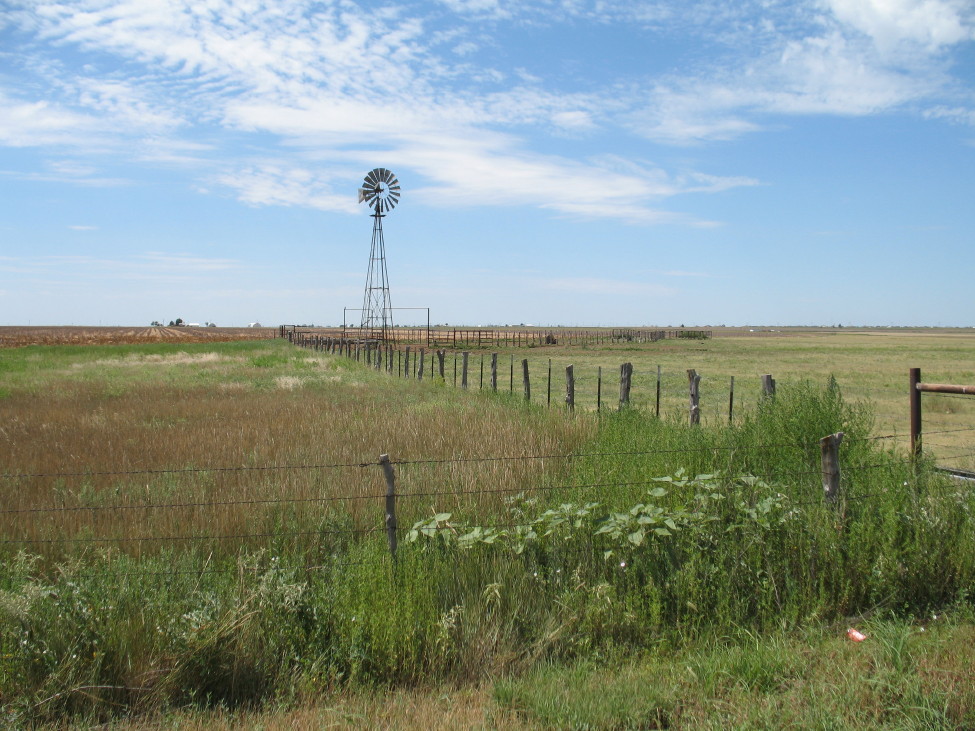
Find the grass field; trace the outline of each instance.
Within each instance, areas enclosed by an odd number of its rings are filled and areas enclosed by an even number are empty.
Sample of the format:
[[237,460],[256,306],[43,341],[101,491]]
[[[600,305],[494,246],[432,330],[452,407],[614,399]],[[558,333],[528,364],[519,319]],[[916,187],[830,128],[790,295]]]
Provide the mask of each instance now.
[[[1,471],[0,696],[7,725],[113,723],[173,727],[457,726],[618,728],[798,725],[843,728],[962,728],[975,724],[971,600],[975,584],[975,507],[969,490],[903,457],[903,441],[882,439],[906,413],[907,367],[920,366],[926,380],[971,383],[975,339],[957,334],[738,337],[591,350],[559,347],[518,351],[533,362],[534,406],[521,402],[517,371],[513,394],[463,391],[441,383],[403,379],[280,341],[13,348],[0,352]],[[593,370],[615,373],[623,359],[634,363],[634,409],[618,414],[545,408],[542,368],[551,356],[554,370],[575,364],[578,401],[595,394]],[[842,499],[835,508],[821,501],[817,438],[844,430]],[[395,567],[389,559],[384,526],[382,452],[396,460],[400,547]],[[702,372],[703,428],[686,427],[686,368]],[[736,377],[736,424],[708,406],[730,376]],[[646,415],[659,363],[667,385],[662,421]],[[775,402],[759,401],[757,376],[775,374],[780,390]],[[945,425],[972,429],[971,416],[958,401]],[[854,624],[869,640],[852,644],[843,633]],[[952,432],[961,450],[972,432]]]
[[[760,376],[770,373],[778,382],[793,383],[804,380],[823,385],[833,376],[848,400],[870,402],[875,434],[899,435],[895,442],[907,448],[910,430],[908,369],[921,368],[924,382],[975,385],[975,331],[968,329],[903,329],[881,330],[784,328],[769,332],[751,332],[747,329],[717,328],[715,337],[707,340],[666,340],[650,345],[555,346],[499,350],[499,389],[521,395],[521,359],[529,358],[534,403],[547,403],[551,391],[551,405],[560,406],[565,400],[565,367],[574,365],[576,409],[593,411],[597,406],[597,377],[602,373],[602,407],[615,409],[619,399],[619,366],[626,361],[634,365],[631,399],[636,408],[655,411],[657,368],[661,371],[661,414],[685,419],[688,406],[688,368],[701,375],[700,391],[702,420],[719,425],[728,421],[732,377],[734,381],[734,412],[752,407],[761,389]],[[954,431],[975,426],[975,400],[965,396],[927,394],[923,396],[924,431],[939,433],[925,441],[925,447],[946,466],[975,470],[970,434]],[[491,348],[470,351],[470,387],[481,388],[481,367],[484,360],[484,388],[489,386]],[[447,378],[453,383],[455,354],[448,353]],[[549,389],[549,361],[552,373]]]

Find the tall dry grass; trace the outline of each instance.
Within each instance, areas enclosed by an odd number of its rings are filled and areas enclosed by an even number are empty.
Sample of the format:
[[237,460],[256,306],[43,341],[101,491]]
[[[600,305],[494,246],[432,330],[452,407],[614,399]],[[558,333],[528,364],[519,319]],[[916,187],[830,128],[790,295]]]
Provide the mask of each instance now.
[[[36,541],[20,545],[50,557],[106,547],[136,555],[173,545],[232,552],[243,544],[265,545],[270,532],[312,546],[322,530],[380,528],[385,483],[377,461],[386,452],[395,460],[425,459],[435,463],[401,468],[400,492],[453,491],[472,493],[468,500],[489,511],[500,493],[476,498],[477,490],[510,490],[553,478],[554,465],[532,460],[436,463],[436,461],[512,455],[562,454],[571,451],[595,429],[593,420],[571,420],[514,406],[502,397],[472,399],[450,389],[390,379],[339,359],[295,350],[283,342],[173,353],[119,351],[116,357],[65,354],[59,363],[32,361],[7,387],[0,436],[3,444],[0,531],[7,540]],[[405,519],[426,508],[416,501],[405,507]]]

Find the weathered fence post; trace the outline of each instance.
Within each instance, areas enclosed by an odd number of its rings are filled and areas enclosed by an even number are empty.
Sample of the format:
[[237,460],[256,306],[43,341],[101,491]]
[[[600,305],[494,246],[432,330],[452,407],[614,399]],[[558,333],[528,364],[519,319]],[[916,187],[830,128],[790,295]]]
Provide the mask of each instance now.
[[597,372],[597,414],[601,409],[601,397],[602,383],[601,366],[599,366]]
[[659,364],[657,367],[656,392],[656,402],[655,413],[658,420],[660,416],[661,390],[661,367]]
[[422,381],[424,376],[425,364],[425,349],[421,348],[420,350],[419,359],[418,380]]
[[479,385],[479,389],[483,389],[484,363],[484,357],[483,352],[480,356],[480,362]]
[[620,370],[620,394],[619,409],[621,410],[629,405],[633,367],[631,363],[626,362],[621,365]]
[[733,422],[734,394],[734,376],[731,376],[730,383],[729,408],[728,416],[729,424],[730,426]]
[[453,386],[456,387],[457,383],[457,354],[455,350],[453,358]]
[[497,370],[498,360],[498,353],[492,353],[491,362],[491,385],[492,391],[497,392],[498,378]]
[[524,396],[526,401],[531,401],[531,394],[528,359],[522,359],[523,380]]
[[763,396],[768,397],[774,397],[776,393],[776,383],[774,378],[769,374],[761,376],[762,390]]
[[909,395],[910,413],[910,443],[912,456],[916,458],[920,456],[922,448],[922,426],[921,393],[917,385],[921,382],[921,368],[911,368],[909,372],[910,391]]
[[514,356],[515,355],[511,354],[510,359],[510,370],[509,374],[510,378],[509,383],[509,393],[513,393],[513,383],[514,361]]
[[574,372],[573,364],[566,367],[566,403],[570,411],[574,411],[575,395]]
[[688,369],[687,373],[689,380],[689,421],[690,425],[700,425],[699,397],[699,385],[701,377],[694,369]]
[[439,375],[442,380],[445,381],[445,349],[441,349],[437,351],[438,367]]
[[835,503],[837,498],[840,485],[840,479],[839,448],[844,436],[842,431],[820,439],[821,455],[822,482],[826,500],[831,503]]
[[411,350],[410,346],[406,346],[405,350],[404,359],[404,377],[408,379],[411,375],[410,368],[410,360]]
[[461,385],[463,389],[468,389],[468,375],[469,353],[466,351],[462,353],[462,374]]
[[550,406],[551,402],[551,386],[552,364],[551,358],[549,358],[548,361],[547,389],[547,405]]
[[380,456],[380,463],[383,469],[387,487],[385,506],[385,522],[388,540],[389,548],[392,558],[395,562],[396,557],[397,543],[397,525],[395,508],[396,504],[395,477],[394,470],[387,453]]

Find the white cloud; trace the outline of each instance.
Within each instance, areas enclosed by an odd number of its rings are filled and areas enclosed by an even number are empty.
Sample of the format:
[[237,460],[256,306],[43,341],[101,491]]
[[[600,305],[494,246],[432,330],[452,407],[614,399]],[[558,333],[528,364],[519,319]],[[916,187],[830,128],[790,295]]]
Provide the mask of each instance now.
[[[659,209],[668,196],[715,192],[757,183],[746,176],[715,177],[699,171],[667,172],[652,164],[628,171],[617,163],[570,151],[560,156],[533,151],[530,135],[555,133],[574,142],[629,131],[668,145],[727,140],[763,129],[777,116],[816,114],[864,115],[939,100],[930,117],[966,118],[964,104],[940,99],[950,80],[941,57],[946,48],[972,38],[972,11],[959,0],[814,0],[790,4],[702,2],[689,9],[679,2],[510,2],[506,0],[442,0],[435,9],[398,6],[367,8],[340,0],[288,0],[272,4],[231,0],[124,0],[33,2],[7,19],[39,41],[90,54],[81,76],[31,49],[21,63],[42,69],[51,93],[41,101],[26,83],[7,96],[0,88],[0,144],[11,146],[69,145],[124,154],[134,161],[199,168],[198,189],[222,187],[249,204],[307,206],[339,213],[356,210],[350,190],[377,158],[415,173],[417,198],[434,205],[533,205],[569,215],[616,218],[632,222],[692,221]],[[477,66],[475,56],[501,39],[493,29],[504,25],[557,27],[564,15],[586,22],[695,33],[710,44],[725,44],[722,59],[702,61],[689,69],[620,83],[611,78],[584,90],[560,87],[535,68]],[[86,174],[57,171],[33,178],[109,182],[93,162]],[[195,130],[206,130],[207,143],[198,142]],[[235,145],[242,140],[253,146],[243,152]]]
[[356,210],[355,198],[345,190],[340,194],[333,193],[330,183],[306,168],[289,167],[273,163],[263,163],[223,173],[214,177],[215,183],[233,190],[241,201],[254,205],[304,206],[321,210],[352,213]]
[[580,110],[574,110],[572,111],[556,112],[552,117],[552,121],[555,126],[571,131],[585,131],[594,129],[596,126],[589,112]]
[[937,106],[924,111],[924,116],[930,119],[946,119],[954,122],[971,125],[975,126],[975,107],[955,107]]
[[780,36],[753,58],[740,59],[737,66],[701,71],[692,76],[674,76],[660,81],[648,94],[648,103],[629,117],[632,129],[651,139],[673,144],[728,140],[768,127],[772,115],[794,116],[816,114],[859,116],[884,112],[936,99],[951,90],[951,81],[941,66],[916,48],[906,55],[883,56],[869,40],[851,36],[847,31],[823,18],[827,31],[798,38]]
[[76,113],[58,104],[46,101],[24,102],[7,95],[0,88],[0,144],[13,147],[19,147],[84,144],[87,134],[98,127],[97,120],[89,116]]
[[932,51],[963,41],[975,38],[972,25],[973,11],[970,3],[948,0],[826,0],[826,4],[838,20],[853,27],[870,37],[883,52],[895,52],[903,43],[915,44]]
[[85,78],[77,83],[78,104],[86,109],[101,113],[127,128],[132,127],[141,130],[158,130],[162,131],[179,126],[185,123],[173,111],[146,99],[143,91],[124,81]]

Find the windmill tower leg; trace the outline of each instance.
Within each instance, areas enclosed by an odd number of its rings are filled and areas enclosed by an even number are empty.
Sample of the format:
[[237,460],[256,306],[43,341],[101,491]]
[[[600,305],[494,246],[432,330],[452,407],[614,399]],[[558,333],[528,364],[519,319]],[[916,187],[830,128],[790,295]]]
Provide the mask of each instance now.
[[361,326],[361,335],[366,338],[387,340],[391,336],[392,320],[392,313],[382,225],[383,215],[377,211],[373,214],[374,222],[366,283],[363,300]]

